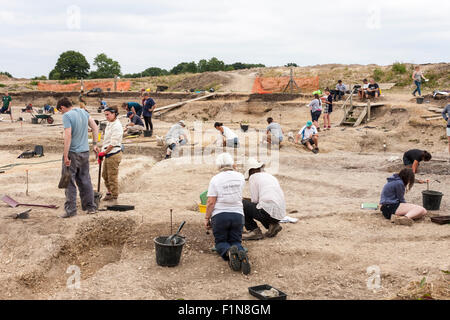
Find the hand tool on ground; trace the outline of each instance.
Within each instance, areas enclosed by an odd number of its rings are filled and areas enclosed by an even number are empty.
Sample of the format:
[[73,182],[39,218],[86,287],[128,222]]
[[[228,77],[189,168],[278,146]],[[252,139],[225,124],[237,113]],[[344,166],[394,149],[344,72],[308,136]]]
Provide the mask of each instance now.
[[32,209],[28,209],[28,210],[22,212],[14,215],[13,218],[16,219],[28,219],[29,217],[29,211],[30,213]]
[[176,233],[170,236],[165,240],[165,244],[172,244],[172,245],[176,244],[176,238],[183,227],[186,221],[183,221],[179,227]]
[[0,199],[12,207],[23,206],[31,206],[48,208],[57,209],[58,207],[59,206],[53,205],[46,205],[30,204],[20,203],[16,201],[10,197],[6,195],[5,195]]
[[102,155],[101,157],[99,152],[98,157],[99,170],[98,179],[98,183],[97,192],[94,192],[94,199],[97,206],[97,210],[99,208],[101,197],[102,199],[102,194],[100,193],[101,177],[101,172],[103,157]]

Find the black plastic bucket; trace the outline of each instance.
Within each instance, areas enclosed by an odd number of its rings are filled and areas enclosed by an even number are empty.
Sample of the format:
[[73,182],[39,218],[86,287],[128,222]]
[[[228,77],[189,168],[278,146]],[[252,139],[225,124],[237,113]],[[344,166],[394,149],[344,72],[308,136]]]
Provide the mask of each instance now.
[[152,130],[144,130],[144,137],[151,137],[152,135]]
[[250,125],[246,125],[240,124],[240,126],[243,132],[246,132],[248,130],[249,126]]
[[423,207],[428,210],[439,210],[443,193],[436,191],[428,190],[424,190],[423,192],[422,190],[423,202]]
[[424,100],[424,97],[417,97],[416,100],[417,104],[422,104]]
[[184,239],[180,237],[177,237],[177,243],[173,245],[171,244],[165,244],[165,240],[169,237],[167,236],[161,236],[154,239],[156,256],[156,261],[158,265],[163,266],[173,267],[178,265],[181,257],[182,248],[185,243]]

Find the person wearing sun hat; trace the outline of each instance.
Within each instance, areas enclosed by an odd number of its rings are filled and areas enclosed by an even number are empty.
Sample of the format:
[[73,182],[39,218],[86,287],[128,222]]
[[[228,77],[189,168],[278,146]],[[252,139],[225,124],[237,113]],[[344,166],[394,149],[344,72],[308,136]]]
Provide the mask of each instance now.
[[[318,153],[319,152],[318,143],[318,133],[316,128],[312,123],[312,121],[307,121],[306,125],[300,130],[296,136],[295,144],[296,143],[298,143],[299,139],[301,139],[301,143],[314,153]],[[315,146],[313,149],[313,145]]]
[[[284,194],[277,179],[272,175],[263,171],[265,164],[256,160],[255,158],[249,158],[246,167],[244,178],[249,181],[249,185],[251,201],[243,200],[244,213],[245,219],[245,229],[250,232],[243,235],[243,240],[258,240],[264,237],[275,237],[282,229],[279,221],[285,217],[286,213],[286,207]],[[268,231],[263,235],[255,220],[259,221]]]

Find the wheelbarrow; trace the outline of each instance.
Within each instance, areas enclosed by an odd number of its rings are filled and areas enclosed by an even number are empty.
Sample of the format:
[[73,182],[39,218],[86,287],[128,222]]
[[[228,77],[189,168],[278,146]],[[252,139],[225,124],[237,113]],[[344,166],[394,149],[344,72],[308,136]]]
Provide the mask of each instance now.
[[51,115],[47,114],[39,114],[35,115],[34,113],[31,113],[32,117],[32,123],[38,124],[36,123],[42,124],[46,123],[51,124],[55,121],[54,120]]

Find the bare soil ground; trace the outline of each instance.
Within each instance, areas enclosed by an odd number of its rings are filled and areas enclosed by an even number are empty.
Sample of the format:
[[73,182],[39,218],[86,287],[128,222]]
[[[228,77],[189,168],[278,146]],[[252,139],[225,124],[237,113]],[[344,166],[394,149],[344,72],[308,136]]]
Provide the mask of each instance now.
[[[10,215],[20,212],[26,207],[11,208],[0,202],[0,299],[251,299],[247,287],[267,283],[287,293],[289,299],[418,299],[427,294],[436,299],[450,299],[449,275],[443,272],[450,270],[450,230],[448,225],[436,225],[429,220],[432,215],[450,215],[449,162],[433,161],[421,164],[419,178],[434,181],[430,188],[444,193],[439,211],[430,211],[428,216],[411,227],[394,225],[382,217],[380,211],[360,210],[361,202],[377,203],[386,178],[402,167],[400,160],[403,152],[411,148],[422,148],[430,151],[435,159],[448,159],[447,144],[442,120],[425,121],[419,115],[428,114],[427,107],[433,104],[416,105],[409,93],[384,94],[385,105],[373,111],[373,121],[355,128],[335,126],[343,114],[338,104],[332,116],[332,130],[320,133],[320,153],[315,155],[287,141],[279,151],[279,168],[269,166],[280,182],[286,198],[288,216],[300,219],[297,223],[283,224],[283,229],[275,238],[243,243],[248,249],[253,272],[247,276],[231,271],[226,263],[210,249],[214,246],[213,236],[205,233],[202,214],[197,211],[198,195],[205,190],[212,176],[217,173],[213,163],[214,156],[205,156],[203,162],[171,160],[160,161],[165,151],[157,146],[154,137],[125,139],[125,151],[119,174],[120,192],[119,203],[136,205],[135,210],[126,212],[101,211],[93,216],[86,215],[80,208],[77,216],[70,219],[57,218],[63,213],[64,191],[57,188],[60,175],[62,144],[62,126],[31,125],[29,114],[21,114],[26,120],[23,124],[0,121],[0,166],[14,163],[18,164],[0,175],[0,194],[7,194],[21,202],[59,205],[59,209],[32,208],[29,220],[11,219]],[[281,123],[285,132],[297,132],[309,118],[308,99],[300,98],[294,101],[276,102],[248,101],[244,99],[196,102],[170,112],[161,119],[154,119],[155,134],[162,136],[174,122],[184,118],[193,138],[195,121],[203,120],[203,128],[210,129],[199,144],[203,147],[217,134],[212,127],[214,121],[221,121],[238,132],[241,120],[249,122],[250,132],[240,132],[242,142],[253,133],[252,129],[265,129],[268,115]],[[184,220],[188,221],[182,231],[187,240],[179,266],[170,269],[156,265],[153,238],[171,233],[169,209],[173,209],[173,231]],[[44,158],[17,159],[18,154],[38,144],[44,145]],[[66,286],[72,275],[71,264],[81,269],[81,288],[71,290]],[[421,204],[424,185],[416,184],[406,196],[408,202]],[[380,289],[367,288],[372,276],[367,270],[374,266],[380,267]],[[97,187],[98,166],[92,155],[91,172],[93,187]],[[92,116],[101,120],[103,115],[95,113],[95,99],[88,99]],[[29,176],[29,190],[26,196],[26,169]],[[19,115],[20,105],[14,105],[15,117]],[[56,124],[61,123],[61,115],[55,115]],[[247,186],[243,196],[250,195]],[[120,103],[112,99],[109,104]]]

